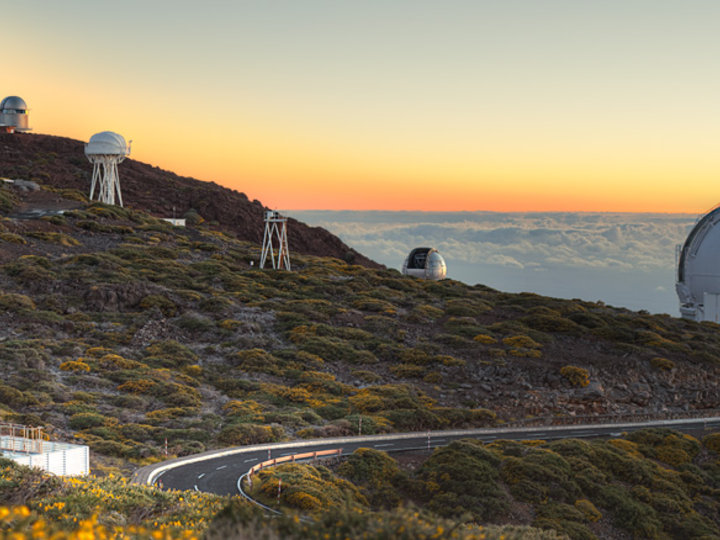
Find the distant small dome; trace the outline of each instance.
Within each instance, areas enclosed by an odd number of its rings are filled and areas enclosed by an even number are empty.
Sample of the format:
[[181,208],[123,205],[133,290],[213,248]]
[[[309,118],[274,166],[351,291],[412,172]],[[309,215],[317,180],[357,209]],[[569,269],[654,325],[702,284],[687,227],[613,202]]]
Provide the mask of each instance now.
[[9,96],[0,101],[0,111],[5,112],[11,111],[18,112],[26,112],[28,108],[27,105],[23,99],[17,96]]
[[95,154],[110,155],[128,155],[129,151],[125,139],[120,135],[114,132],[106,131],[95,134],[91,137],[88,143],[85,147],[85,153],[89,155]]
[[402,271],[403,274],[430,280],[441,280],[445,278],[447,273],[447,267],[444,259],[435,248],[420,247],[412,250],[405,260]]

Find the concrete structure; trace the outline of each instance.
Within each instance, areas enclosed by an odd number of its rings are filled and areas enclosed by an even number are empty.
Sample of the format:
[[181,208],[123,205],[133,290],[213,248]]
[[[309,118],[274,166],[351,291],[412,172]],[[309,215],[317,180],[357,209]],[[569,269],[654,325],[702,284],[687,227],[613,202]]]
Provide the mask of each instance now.
[[420,247],[412,250],[403,263],[402,274],[430,280],[441,280],[446,277],[447,267],[444,259],[435,248]]
[[269,255],[273,269],[280,269],[291,270],[287,234],[287,218],[282,216],[276,211],[265,211],[265,226],[260,265],[261,270],[265,267],[266,261]]
[[682,247],[678,246],[677,276],[676,289],[680,304],[680,313],[683,318],[699,321],[712,321],[720,324],[720,207],[716,207],[698,220]]
[[11,133],[16,131],[20,132],[29,131],[28,118],[28,108],[24,100],[17,96],[9,96],[0,101],[0,131]]
[[85,153],[88,159],[93,165],[93,171],[89,198],[92,199],[97,194],[97,200],[106,204],[115,205],[117,196],[118,205],[122,207],[123,203],[117,166],[130,154],[130,146],[121,135],[113,132],[105,131],[93,135],[85,147]]
[[32,428],[10,424],[0,424],[0,455],[6,459],[10,459],[22,465],[39,468],[47,472],[60,476],[76,476],[89,474],[89,446],[43,440],[42,428]]

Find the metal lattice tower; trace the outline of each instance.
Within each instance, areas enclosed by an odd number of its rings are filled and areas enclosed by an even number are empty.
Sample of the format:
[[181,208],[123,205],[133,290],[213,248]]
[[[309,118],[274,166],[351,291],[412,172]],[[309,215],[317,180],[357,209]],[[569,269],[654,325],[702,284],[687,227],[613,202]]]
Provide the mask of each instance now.
[[118,170],[117,165],[123,161],[130,153],[130,145],[125,143],[124,138],[119,134],[106,131],[93,135],[85,148],[85,153],[88,159],[93,165],[93,171],[89,198],[97,200],[106,204],[123,206]]
[[273,269],[280,269],[291,270],[288,244],[287,233],[287,218],[282,216],[276,211],[265,211],[265,225],[263,243],[260,264],[261,269],[265,268],[266,261],[269,255]]

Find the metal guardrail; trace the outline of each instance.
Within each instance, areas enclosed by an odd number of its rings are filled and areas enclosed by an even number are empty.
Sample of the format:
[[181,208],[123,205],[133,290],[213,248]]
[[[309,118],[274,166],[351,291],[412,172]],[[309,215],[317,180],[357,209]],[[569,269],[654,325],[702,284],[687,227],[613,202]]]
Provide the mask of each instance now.
[[319,458],[335,456],[340,457],[342,454],[342,448],[320,451],[316,451],[297,454],[270,459],[259,463],[254,466],[247,471],[248,478],[251,478],[254,473],[263,469],[287,462],[292,462],[306,460],[310,459],[315,460]]
[[316,451],[297,454],[270,459],[259,463],[252,467],[237,480],[237,490],[243,498],[267,511],[277,514],[282,513],[278,510],[263,504],[252,497],[243,489],[243,483],[246,478],[252,488],[252,476],[255,472],[284,463],[310,460],[325,459],[333,457],[342,457],[343,448],[338,448],[321,451]]
[[653,414],[642,413],[596,415],[568,416],[548,416],[528,417],[520,419],[503,420],[495,427],[513,427],[530,426],[535,427],[575,425],[585,425],[661,421],[665,420],[698,419],[720,417],[720,409],[707,409],[700,412],[696,410],[667,412]]
[[[542,427],[549,431],[560,430],[565,426],[577,424],[579,430],[585,425],[589,427],[605,427],[614,428],[620,431],[624,429],[638,429],[642,427],[672,427],[676,424],[690,421],[702,425],[707,422],[720,422],[720,413],[713,416],[700,416],[696,414],[684,419],[647,419],[650,415],[646,416],[641,422],[613,422],[608,420],[622,418],[618,415],[596,417],[592,418],[602,421],[581,423],[586,418],[580,417],[571,417],[578,422],[551,425],[547,423],[540,423],[541,417],[517,421],[523,423],[508,422],[497,427],[456,430],[442,430],[427,432],[395,433],[367,436],[354,436],[325,439],[304,440],[286,443],[273,443],[209,451],[143,467],[133,472],[130,482],[151,485],[165,472],[174,468],[210,459],[238,455],[260,450],[272,450],[300,448],[321,444],[328,445],[335,444],[339,445],[363,442],[380,442],[413,438],[428,435],[432,437],[449,436],[466,436],[491,435],[502,436],[503,432],[511,428],[518,431],[531,431],[537,427]],[[537,421],[538,425],[531,425]]]
[[43,427],[29,427],[22,425],[6,423],[0,423],[0,452],[5,451],[17,453],[32,454],[42,454],[45,441],[42,431]]

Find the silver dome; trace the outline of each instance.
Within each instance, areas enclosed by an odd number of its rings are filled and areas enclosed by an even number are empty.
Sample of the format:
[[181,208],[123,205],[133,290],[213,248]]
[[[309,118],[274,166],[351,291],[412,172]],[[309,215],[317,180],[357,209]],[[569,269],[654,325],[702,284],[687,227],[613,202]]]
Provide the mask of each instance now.
[[125,156],[129,154],[129,150],[125,140],[122,136],[114,132],[106,131],[95,134],[91,137],[88,143],[85,147],[85,155],[114,155]]
[[716,207],[698,221],[689,234],[681,249],[678,263],[676,289],[679,298],[681,315],[685,318],[695,319],[699,321],[710,320],[717,322],[720,315],[720,207]]
[[446,277],[447,267],[444,259],[435,248],[420,247],[412,250],[405,260],[402,271],[403,274],[429,280],[441,280]]
[[23,99],[17,96],[9,96],[0,101],[0,111],[7,112],[11,111],[16,112],[26,112],[28,108],[27,105]]

